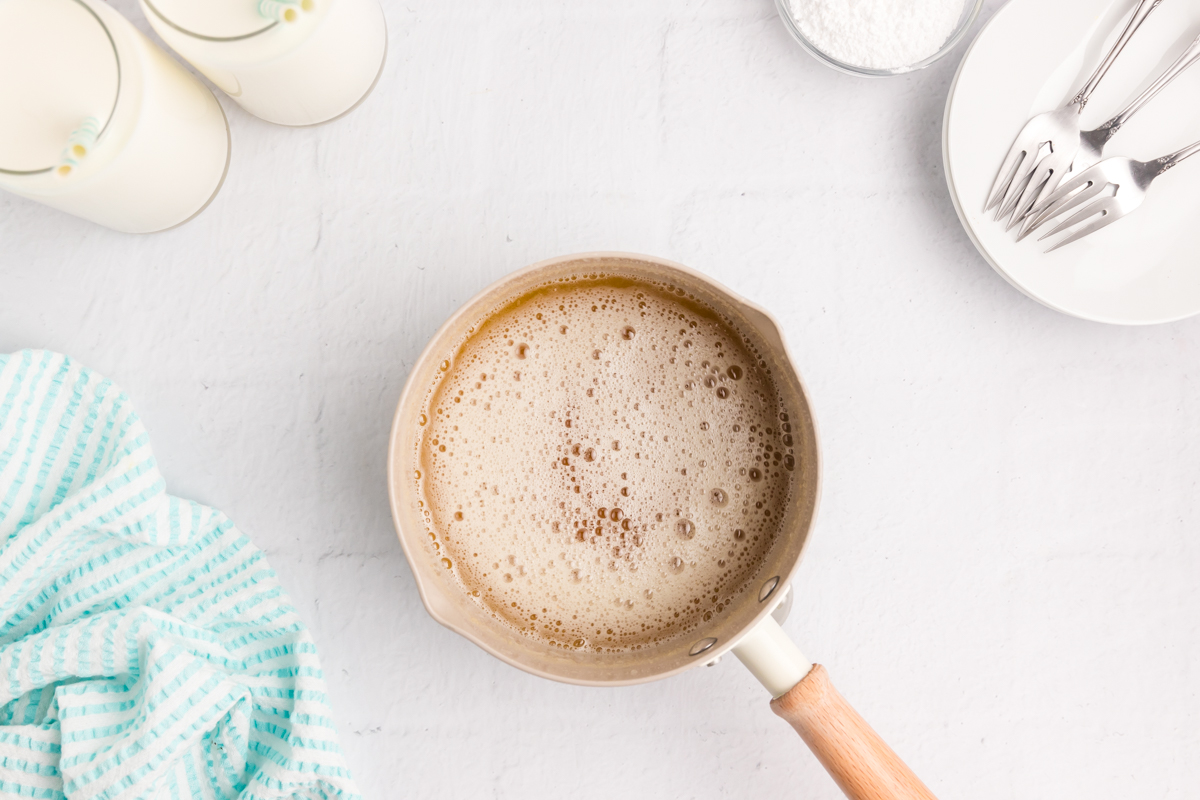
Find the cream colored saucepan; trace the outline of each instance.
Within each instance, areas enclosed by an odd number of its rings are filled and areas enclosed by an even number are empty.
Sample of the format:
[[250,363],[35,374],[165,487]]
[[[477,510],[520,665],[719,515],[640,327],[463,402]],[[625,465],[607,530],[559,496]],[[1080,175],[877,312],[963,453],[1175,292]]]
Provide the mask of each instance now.
[[[567,256],[540,263],[501,279],[468,302],[441,327],[416,363],[398,405],[391,436],[389,458],[389,490],[394,521],[425,606],[436,620],[513,666],[542,677],[583,685],[625,685],[663,678],[706,663],[731,650],[773,695],[772,709],[796,729],[847,796],[856,800],[932,800],[932,794],[833,687],[823,666],[810,664],[772,616],[798,568],[815,516],[819,493],[820,468],[816,432],[807,396],[776,322],[765,312],[705,277],[680,265],[650,257],[611,253]],[[724,316],[745,333],[756,334],[784,405],[791,414],[798,463],[796,485],[781,528],[784,534],[761,565],[755,587],[730,609],[686,639],[649,649],[617,654],[569,652],[527,638],[498,621],[467,595],[444,566],[428,535],[412,477],[417,460],[419,419],[426,396],[438,379],[440,363],[454,354],[476,323],[512,300],[552,280],[596,273],[674,284]]]

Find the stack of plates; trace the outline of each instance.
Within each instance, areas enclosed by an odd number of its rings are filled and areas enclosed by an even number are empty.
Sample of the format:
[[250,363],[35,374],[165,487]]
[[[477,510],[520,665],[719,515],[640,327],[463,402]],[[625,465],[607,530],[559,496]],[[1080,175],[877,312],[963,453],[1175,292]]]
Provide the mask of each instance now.
[[[1086,319],[1119,324],[1147,324],[1172,321],[1200,313],[1200,155],[1156,179],[1142,206],[1125,218],[1081,240],[1049,254],[1043,252],[1054,240],[1036,241],[1051,225],[1047,225],[1020,242],[984,209],[986,197],[1007,150],[1029,117],[1061,106],[1082,86],[1120,31],[1133,4],[1132,0],[1012,0],[989,21],[965,55],[950,90],[943,127],[943,154],[948,185],[959,217],[976,247],[997,272],[1022,292],[1054,309]],[[1162,4],[1139,29],[1091,99],[1082,116],[1083,130],[1095,128],[1111,117],[1165,69],[1200,31],[1200,0],[1172,0]],[[1112,139],[1105,152],[1148,161],[1200,139],[1200,64],[1180,76]]]

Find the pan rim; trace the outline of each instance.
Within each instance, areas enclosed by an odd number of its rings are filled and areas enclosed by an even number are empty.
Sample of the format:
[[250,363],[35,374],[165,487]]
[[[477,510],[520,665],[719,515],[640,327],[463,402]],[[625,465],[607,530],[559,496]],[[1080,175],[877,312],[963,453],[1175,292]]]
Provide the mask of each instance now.
[[[797,556],[779,580],[779,586],[790,587],[811,543],[811,535],[818,516],[823,486],[823,476],[819,431],[811,397],[778,321],[773,314],[708,276],[682,264],[655,256],[622,251],[592,251],[559,256],[537,262],[509,273],[492,282],[461,303],[429,339],[411,368],[396,406],[389,435],[387,474],[389,503],[393,524],[425,610],[438,623],[470,641],[497,659],[524,672],[561,683],[583,686],[630,686],[665,679],[700,665],[712,663],[727,653],[748,633],[773,611],[778,602],[763,603],[757,614],[732,637],[715,645],[700,658],[670,669],[624,678],[605,679],[583,678],[560,674],[520,662],[499,651],[483,638],[446,618],[431,602],[432,592],[420,570],[414,566],[422,554],[413,552],[404,534],[399,493],[400,477],[397,473],[398,451],[404,413],[413,392],[424,390],[415,386],[415,377],[424,363],[435,354],[435,345],[444,346],[444,338],[475,304],[478,299],[528,274],[578,261],[619,260],[643,263],[679,272],[723,295],[733,304],[760,314],[776,329],[781,345],[781,356],[791,368],[806,406],[813,441],[814,467],[812,511],[803,530],[794,530],[786,535],[803,537]],[[781,600],[785,592],[777,591],[774,596]]]

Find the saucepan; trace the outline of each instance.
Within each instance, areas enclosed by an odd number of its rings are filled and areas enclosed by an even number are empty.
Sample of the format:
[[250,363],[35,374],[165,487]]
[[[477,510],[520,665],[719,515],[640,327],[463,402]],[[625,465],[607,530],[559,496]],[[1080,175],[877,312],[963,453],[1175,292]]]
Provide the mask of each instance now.
[[[412,370],[394,417],[388,462],[389,493],[394,522],[424,604],[433,618],[503,661],[535,675],[568,683],[593,686],[619,686],[666,678],[733,652],[772,695],[771,708],[794,727],[848,797],[854,800],[933,800],[933,795],[834,688],[825,669],[808,661],[772,615],[794,578],[812,529],[818,504],[821,472],[816,429],[808,396],[776,322],[766,312],[703,275],[684,266],[649,256],[615,253],[592,253],[550,259],[509,275],[482,291],[456,312],[433,337]],[[446,364],[476,325],[493,311],[549,282],[593,274],[622,277],[675,287],[727,318],[739,330],[756,334],[760,353],[789,414],[796,458],[792,499],[784,512],[780,537],[761,565],[751,586],[731,607],[684,638],[645,649],[614,653],[568,651],[530,638],[499,622],[461,587],[447,568],[421,509],[418,486],[412,477],[417,465],[421,414],[425,400]]]

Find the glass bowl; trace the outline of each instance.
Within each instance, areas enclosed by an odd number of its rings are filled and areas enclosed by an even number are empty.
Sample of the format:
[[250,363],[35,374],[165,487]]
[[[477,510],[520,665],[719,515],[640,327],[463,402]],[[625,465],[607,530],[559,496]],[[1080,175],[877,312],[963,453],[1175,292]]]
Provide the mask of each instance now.
[[957,26],[938,51],[929,57],[910,65],[884,69],[869,68],[843,62],[825,53],[804,36],[791,13],[790,0],[775,0],[779,14],[792,37],[812,56],[829,67],[847,74],[866,77],[884,77],[904,74],[925,68],[943,57],[960,42],[976,19],[982,7],[983,0],[964,0],[962,15]]

